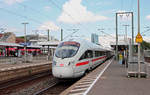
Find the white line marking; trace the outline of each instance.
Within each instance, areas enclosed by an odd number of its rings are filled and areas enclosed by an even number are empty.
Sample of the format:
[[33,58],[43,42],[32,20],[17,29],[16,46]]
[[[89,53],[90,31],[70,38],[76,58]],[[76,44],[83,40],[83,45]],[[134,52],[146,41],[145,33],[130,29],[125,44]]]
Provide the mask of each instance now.
[[84,81],[80,81],[83,82],[93,82],[95,80],[82,80]]
[[106,65],[106,66],[100,73],[96,79],[85,92],[83,95],[87,95],[87,94],[91,89],[98,80],[102,75],[104,72],[112,62],[113,60],[112,58],[111,62]]
[[83,91],[81,94],[80,92],[78,93],[68,94],[71,95],[83,95]]
[[75,88],[82,87],[86,87],[90,86],[90,84],[88,85],[81,85],[75,86]]
[[75,89],[71,90],[72,93],[78,91],[82,91],[88,89],[86,88],[82,88],[78,89]]
[[86,79],[96,79],[98,77],[95,75],[93,76],[87,76]]
[[86,79],[81,81],[81,82],[88,81],[94,81],[96,78],[91,79],[89,78]]
[[84,84],[89,84],[93,82],[81,82],[83,83],[78,83],[79,85]]

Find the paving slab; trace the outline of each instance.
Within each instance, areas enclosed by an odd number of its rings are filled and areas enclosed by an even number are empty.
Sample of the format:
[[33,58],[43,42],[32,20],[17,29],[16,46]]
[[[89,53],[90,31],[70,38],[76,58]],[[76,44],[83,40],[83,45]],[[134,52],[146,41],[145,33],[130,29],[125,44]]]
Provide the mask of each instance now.
[[113,62],[112,62],[103,74],[98,80],[92,88],[88,93],[87,95],[150,95],[150,77],[144,78],[133,78],[135,77],[128,78],[126,72],[125,66],[124,66],[120,64],[115,61]]

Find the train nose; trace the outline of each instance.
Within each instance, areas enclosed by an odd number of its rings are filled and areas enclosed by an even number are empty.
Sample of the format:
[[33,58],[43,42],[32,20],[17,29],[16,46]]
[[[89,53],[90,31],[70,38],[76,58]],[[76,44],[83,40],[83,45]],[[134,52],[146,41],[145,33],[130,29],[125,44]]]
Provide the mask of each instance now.
[[54,77],[61,78],[72,78],[73,76],[73,69],[69,67],[53,67],[52,69],[52,73]]

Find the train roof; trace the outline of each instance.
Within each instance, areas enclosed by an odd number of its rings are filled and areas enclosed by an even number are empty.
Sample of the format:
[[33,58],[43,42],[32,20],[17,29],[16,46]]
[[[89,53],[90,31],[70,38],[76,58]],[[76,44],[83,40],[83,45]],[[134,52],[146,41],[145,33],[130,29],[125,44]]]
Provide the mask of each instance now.
[[[101,50],[104,51],[105,50],[106,52],[106,50],[103,46],[95,44],[84,39],[81,39],[77,38],[79,39],[75,38],[74,39],[70,39],[66,41],[75,41],[81,43],[79,44],[84,44],[84,46],[85,46],[89,49]],[[64,40],[63,42],[65,42]]]

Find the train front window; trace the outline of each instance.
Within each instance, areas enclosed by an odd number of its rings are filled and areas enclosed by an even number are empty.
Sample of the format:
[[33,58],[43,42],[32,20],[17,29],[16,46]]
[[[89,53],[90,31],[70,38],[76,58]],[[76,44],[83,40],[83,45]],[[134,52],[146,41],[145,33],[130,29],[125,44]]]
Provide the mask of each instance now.
[[66,58],[73,57],[77,52],[79,48],[80,44],[76,42],[65,42],[61,44],[60,44],[56,50],[55,55],[56,57],[61,58]]

